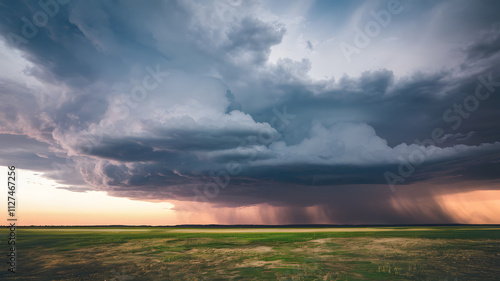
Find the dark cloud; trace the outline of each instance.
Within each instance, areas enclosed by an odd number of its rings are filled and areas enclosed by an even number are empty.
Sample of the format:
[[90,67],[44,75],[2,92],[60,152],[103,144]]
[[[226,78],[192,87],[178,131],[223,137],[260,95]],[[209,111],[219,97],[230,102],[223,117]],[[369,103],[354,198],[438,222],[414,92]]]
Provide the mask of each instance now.
[[496,55],[500,52],[500,28],[492,28],[492,30],[485,32],[469,45],[466,49],[466,51],[470,60],[487,59],[492,57]]
[[306,42],[307,47],[309,50],[313,50],[313,46],[311,42],[308,40]]
[[244,62],[258,65],[264,63],[267,59],[270,53],[270,47],[281,42],[282,38],[286,31],[284,28],[276,27],[265,23],[259,20],[252,18],[243,18],[237,25],[231,28],[227,34],[227,37],[230,42],[227,48],[229,54],[234,60],[238,60],[244,57]]

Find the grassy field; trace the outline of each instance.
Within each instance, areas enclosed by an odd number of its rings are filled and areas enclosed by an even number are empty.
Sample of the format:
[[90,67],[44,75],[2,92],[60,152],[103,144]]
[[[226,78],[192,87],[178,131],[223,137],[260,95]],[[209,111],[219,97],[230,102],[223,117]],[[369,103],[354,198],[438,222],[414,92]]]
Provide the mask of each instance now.
[[[0,263],[5,267],[0,272],[0,280],[449,280],[500,280],[500,227],[400,227],[356,228],[242,229],[123,228],[21,228],[17,230],[17,274],[7,272],[7,256],[3,254],[5,262]],[[8,253],[7,237],[8,230],[5,226],[0,232],[4,240],[2,253]]]

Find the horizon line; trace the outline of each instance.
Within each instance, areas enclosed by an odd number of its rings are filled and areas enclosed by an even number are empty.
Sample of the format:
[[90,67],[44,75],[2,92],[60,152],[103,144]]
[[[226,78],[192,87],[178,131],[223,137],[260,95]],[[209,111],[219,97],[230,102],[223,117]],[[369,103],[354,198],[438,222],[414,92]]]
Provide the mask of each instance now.
[[[415,227],[460,226],[496,226],[500,227],[500,224],[466,224],[454,223],[452,224],[281,224],[277,225],[263,224],[190,224],[168,225],[115,225],[111,224],[105,225],[18,225],[14,226],[23,228],[28,227],[40,227],[45,228],[56,227],[60,228],[61,227],[146,227],[159,228],[163,227],[168,228],[180,228],[184,227],[195,228],[215,228],[219,227],[232,228],[284,228],[301,227],[306,228],[308,227],[323,228],[362,227]],[[7,228],[11,225],[1,225]]]

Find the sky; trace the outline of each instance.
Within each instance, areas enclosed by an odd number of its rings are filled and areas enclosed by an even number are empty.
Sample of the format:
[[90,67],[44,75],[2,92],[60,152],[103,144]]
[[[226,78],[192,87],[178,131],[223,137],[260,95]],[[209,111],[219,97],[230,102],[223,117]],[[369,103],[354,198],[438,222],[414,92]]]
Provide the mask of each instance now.
[[[500,110],[500,2],[483,0],[413,1],[409,0],[267,1],[218,0],[210,1],[88,1],[70,0],[0,1],[0,180],[7,184],[7,167],[15,165],[18,172],[18,212],[21,225],[74,225],[277,224],[391,224],[500,223]],[[5,199],[0,207],[6,209]]]

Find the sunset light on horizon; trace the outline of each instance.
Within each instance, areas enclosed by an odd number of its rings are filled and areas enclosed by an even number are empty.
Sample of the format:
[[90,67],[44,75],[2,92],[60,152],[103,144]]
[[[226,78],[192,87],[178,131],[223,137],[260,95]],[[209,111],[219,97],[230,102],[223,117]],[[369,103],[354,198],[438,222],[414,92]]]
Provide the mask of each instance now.
[[[233,224],[274,225],[284,222],[280,217],[290,211],[285,208],[262,204],[252,206],[236,208],[212,208],[206,204],[202,207],[194,207],[181,201],[142,201],[110,196],[103,191],[87,191],[75,192],[69,191],[55,181],[45,178],[43,173],[26,170],[21,170],[19,174],[22,180],[18,183],[20,211],[18,215],[18,225],[59,226],[112,225],[138,225],[169,226],[186,224],[186,220],[191,224],[220,224],[224,225]],[[436,195],[434,199],[451,219],[450,223],[459,224],[500,224],[500,191],[494,190],[480,190],[444,195]],[[304,221],[316,224],[353,224],[348,221],[332,221],[328,219],[328,214],[320,208],[308,206],[305,210],[313,220]],[[416,210],[423,210],[427,208],[425,201],[417,200],[410,202],[395,197],[391,203],[398,210],[402,212],[410,212]],[[391,224],[384,221],[379,221],[371,224]],[[5,203],[1,201],[0,208],[6,208]],[[0,180],[6,180],[2,173]],[[356,224],[368,224],[361,221]],[[299,221],[289,223],[305,223]],[[178,206],[177,211],[173,202]]]

